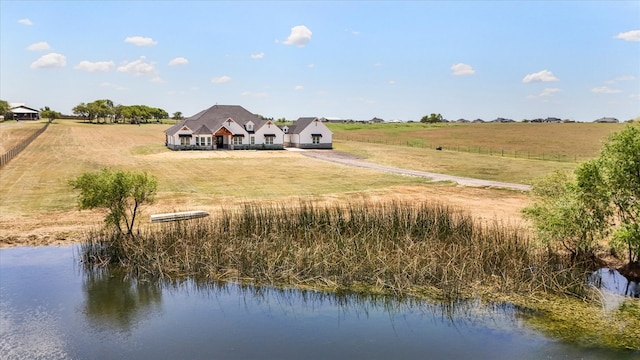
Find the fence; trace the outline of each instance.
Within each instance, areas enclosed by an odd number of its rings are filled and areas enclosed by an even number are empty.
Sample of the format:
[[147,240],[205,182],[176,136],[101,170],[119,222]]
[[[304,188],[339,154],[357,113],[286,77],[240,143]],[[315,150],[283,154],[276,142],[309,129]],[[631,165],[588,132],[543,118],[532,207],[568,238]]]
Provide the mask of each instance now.
[[27,138],[17,145],[5,153],[0,156],[0,168],[6,164],[16,156],[23,150],[36,138],[46,130],[50,123],[51,122],[47,122],[44,126],[36,131]]
[[429,144],[425,141],[420,139],[398,140],[394,139],[374,139],[356,136],[357,137],[349,136],[340,137],[334,136],[334,140],[339,140],[377,144],[412,147],[419,148],[471,153],[505,157],[530,159],[550,161],[567,162],[576,162],[589,159],[586,157],[582,160],[576,155],[553,154],[533,151],[529,150],[521,150],[499,149],[476,146],[446,145],[448,144]]

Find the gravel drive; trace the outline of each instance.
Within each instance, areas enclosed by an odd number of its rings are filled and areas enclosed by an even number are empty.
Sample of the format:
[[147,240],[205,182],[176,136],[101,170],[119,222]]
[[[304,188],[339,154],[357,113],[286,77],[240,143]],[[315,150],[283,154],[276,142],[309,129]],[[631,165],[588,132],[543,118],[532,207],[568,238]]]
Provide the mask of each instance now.
[[421,171],[398,168],[390,166],[380,165],[367,162],[353,155],[347,153],[330,150],[313,150],[311,151],[299,151],[303,155],[318,159],[342,164],[350,166],[354,166],[405,175],[416,176],[428,178],[434,181],[451,181],[464,186],[484,187],[488,187],[510,189],[522,191],[527,191],[531,189],[530,185],[510,183],[455,176]]

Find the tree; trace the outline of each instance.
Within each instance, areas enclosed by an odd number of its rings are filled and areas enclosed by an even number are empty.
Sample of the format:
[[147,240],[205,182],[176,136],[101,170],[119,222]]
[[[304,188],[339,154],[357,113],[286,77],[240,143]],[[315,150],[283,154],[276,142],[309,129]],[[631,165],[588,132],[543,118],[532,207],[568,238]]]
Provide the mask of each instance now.
[[640,257],[640,123],[631,123],[626,125],[622,131],[612,134],[604,145],[599,160],[600,167],[602,174],[603,185],[616,214],[615,223],[619,224],[615,230],[614,240],[627,246],[629,263],[638,262]]
[[426,115],[421,118],[420,122],[425,123],[438,123],[443,121],[443,117],[442,115],[438,113],[438,114],[433,113],[428,116],[426,116]]
[[72,111],[74,115],[79,116],[87,120],[89,120],[89,110],[87,106],[84,102],[82,102],[73,108]]
[[9,114],[10,107],[7,101],[3,100],[0,100],[0,116],[5,116],[6,119],[7,117],[8,112]]
[[42,109],[40,109],[40,114],[41,118],[45,118],[49,119],[50,122],[52,122],[56,119],[60,118],[61,114],[58,112],[52,110],[47,106],[46,106]]
[[101,118],[104,123],[112,120],[115,114],[115,108],[114,104],[111,100],[107,99],[103,99],[99,100],[96,100],[86,105],[89,114],[88,118],[92,120],[95,119],[99,122]]
[[584,260],[592,257],[594,247],[607,233],[607,221],[610,213],[607,209],[606,203],[602,204],[590,197],[589,191],[594,187],[592,175],[593,167],[588,166],[583,169],[576,170],[576,176],[579,180],[573,179],[567,172],[557,172],[534,183],[532,189],[533,203],[523,210],[525,216],[531,220],[538,233],[539,237],[546,243],[552,246],[558,244],[562,246],[571,253],[573,260]]
[[629,263],[638,263],[640,256],[640,124],[628,124],[622,131],[612,134],[605,143],[598,158],[580,164],[574,172],[575,178],[571,179],[568,175],[554,174],[534,184],[532,192],[534,202],[524,210],[525,216],[531,219],[540,237],[550,242],[560,242],[574,254],[589,252],[596,241],[613,232],[613,244],[623,244],[627,249]]
[[87,172],[70,181],[70,186],[79,191],[78,202],[80,210],[85,209],[103,208],[108,210],[108,214],[105,219],[106,226],[113,226],[120,234],[132,236],[136,217],[140,206],[146,203],[153,203],[157,188],[157,179],[153,176],[143,172],[134,172],[118,171],[105,168],[97,172]]
[[172,116],[172,119],[176,120],[180,120],[184,117],[183,116],[182,112],[178,111],[176,112],[174,112]]

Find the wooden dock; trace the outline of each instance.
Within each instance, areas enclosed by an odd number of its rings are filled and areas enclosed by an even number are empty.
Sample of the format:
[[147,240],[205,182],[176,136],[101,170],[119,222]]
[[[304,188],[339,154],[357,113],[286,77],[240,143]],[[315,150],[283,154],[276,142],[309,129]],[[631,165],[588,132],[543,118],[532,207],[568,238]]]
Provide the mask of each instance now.
[[204,211],[188,211],[184,212],[179,212],[171,213],[157,214],[151,215],[151,222],[154,223],[167,222],[176,221],[189,220],[201,218],[209,216],[209,213]]

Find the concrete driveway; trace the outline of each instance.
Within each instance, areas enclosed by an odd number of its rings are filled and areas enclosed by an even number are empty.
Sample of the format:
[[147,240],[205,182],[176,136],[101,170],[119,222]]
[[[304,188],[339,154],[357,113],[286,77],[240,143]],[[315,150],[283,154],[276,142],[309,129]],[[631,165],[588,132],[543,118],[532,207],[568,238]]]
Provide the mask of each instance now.
[[528,191],[532,188],[528,185],[502,182],[455,176],[414,170],[398,168],[390,166],[380,165],[367,162],[350,154],[331,150],[311,150],[291,149],[287,148],[287,150],[300,151],[302,155],[318,159],[346,165],[350,166],[354,166],[405,175],[422,177],[430,179],[434,181],[451,181],[460,185],[478,187],[485,187],[500,188],[524,191]]

